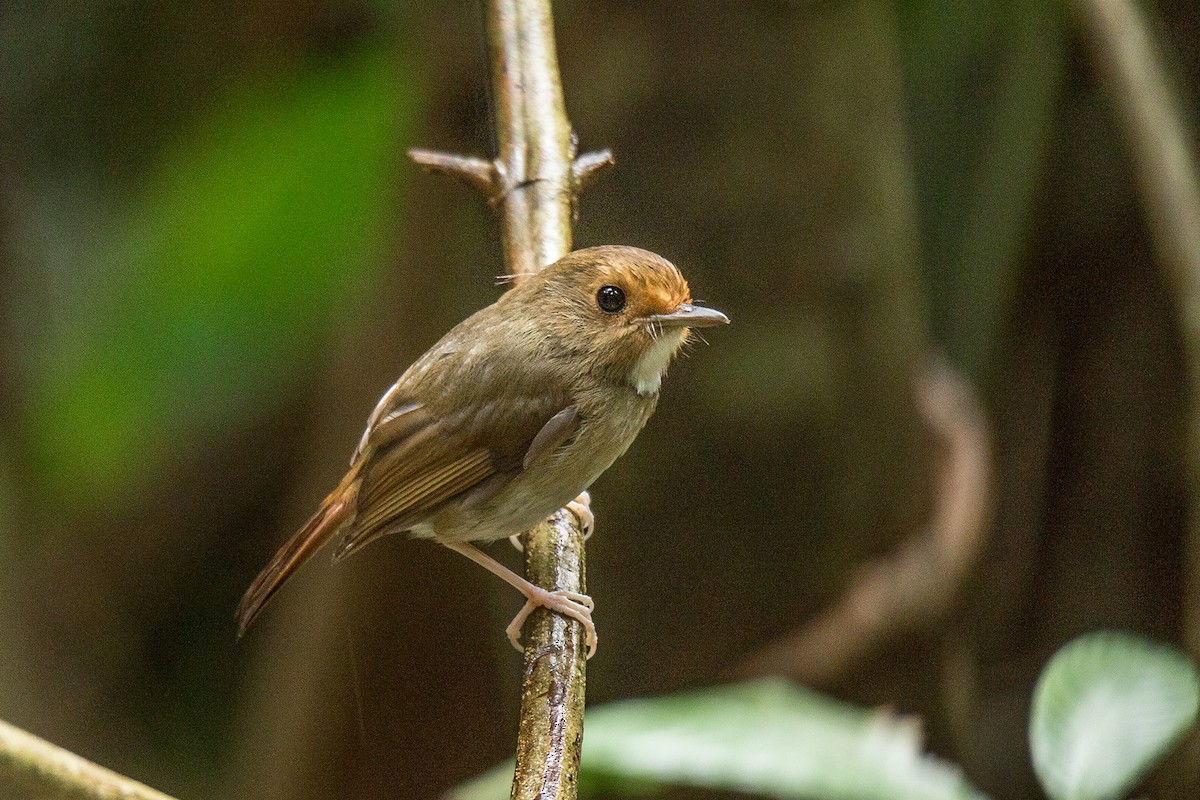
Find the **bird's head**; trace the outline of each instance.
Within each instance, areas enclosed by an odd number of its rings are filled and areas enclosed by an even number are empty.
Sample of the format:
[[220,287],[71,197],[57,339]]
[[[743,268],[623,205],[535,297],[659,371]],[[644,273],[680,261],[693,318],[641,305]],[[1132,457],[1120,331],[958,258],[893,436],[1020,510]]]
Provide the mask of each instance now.
[[687,282],[673,264],[652,252],[629,246],[601,246],[574,251],[518,285],[511,293],[529,305],[541,326],[553,337],[557,346],[582,356],[587,368],[627,382],[641,395],[657,393],[666,367],[687,339],[691,328],[728,324],[728,318],[719,311],[693,303]]

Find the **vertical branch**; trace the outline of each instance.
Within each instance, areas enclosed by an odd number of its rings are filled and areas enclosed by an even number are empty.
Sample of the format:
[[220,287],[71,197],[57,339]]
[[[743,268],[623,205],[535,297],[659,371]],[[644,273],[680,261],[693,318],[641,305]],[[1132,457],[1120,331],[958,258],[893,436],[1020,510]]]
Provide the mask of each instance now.
[[[574,800],[577,795],[577,783],[583,735],[586,651],[581,624],[539,608],[525,625],[525,657],[515,769],[511,795],[512,800]],[[585,591],[583,538],[574,514],[563,510],[524,536],[527,578],[542,587]]]
[[[1185,543],[1184,643],[1193,658],[1200,656],[1200,176],[1192,149],[1194,140],[1155,47],[1150,27],[1134,0],[1074,0],[1074,11],[1091,49],[1100,84],[1108,94],[1130,154],[1145,219],[1163,272],[1171,288],[1187,357],[1189,399],[1187,461],[1190,506]],[[1181,760],[1174,777],[1180,786],[1193,786],[1200,772],[1200,735],[1193,734],[1185,747],[1188,756]]]
[[[550,0],[489,0],[487,15],[489,52],[497,123],[499,202],[508,273],[518,276],[531,273],[557,260],[571,249],[573,142],[565,109],[556,53]],[[525,660],[515,772],[511,795],[514,800],[574,798],[582,739],[586,656],[582,644],[583,626],[539,608],[526,627]],[[577,519],[561,511],[551,522],[542,524],[525,536],[526,574],[532,581],[546,588],[586,592],[584,541]]]
[[[425,168],[445,172],[483,191],[501,216],[507,272],[519,278],[551,264],[571,249],[573,208],[578,190],[599,169],[613,162],[608,151],[575,157],[574,139],[565,110],[557,60],[550,0],[487,0],[487,37],[495,106],[498,157],[493,161],[421,150],[410,151],[411,157]],[[586,655],[581,624],[538,608],[525,625],[525,666],[512,797],[518,799],[569,800],[577,795],[576,782],[582,738]],[[524,535],[527,577],[538,585],[553,590],[585,591],[584,545],[579,523],[571,513],[563,511]]]
[[515,276],[529,274],[557,260],[572,248],[571,214],[572,202],[571,167],[574,154],[556,57],[550,0],[489,0],[487,13],[488,41],[497,124],[499,197],[508,271]]

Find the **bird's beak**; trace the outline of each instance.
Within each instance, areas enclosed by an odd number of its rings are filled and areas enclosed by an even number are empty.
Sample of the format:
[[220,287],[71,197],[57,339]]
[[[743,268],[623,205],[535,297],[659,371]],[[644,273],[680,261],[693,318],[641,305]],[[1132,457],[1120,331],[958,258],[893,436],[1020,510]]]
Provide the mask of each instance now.
[[694,328],[715,326],[730,323],[729,317],[717,310],[684,302],[671,313],[650,315],[644,319],[649,322],[668,327],[690,327]]

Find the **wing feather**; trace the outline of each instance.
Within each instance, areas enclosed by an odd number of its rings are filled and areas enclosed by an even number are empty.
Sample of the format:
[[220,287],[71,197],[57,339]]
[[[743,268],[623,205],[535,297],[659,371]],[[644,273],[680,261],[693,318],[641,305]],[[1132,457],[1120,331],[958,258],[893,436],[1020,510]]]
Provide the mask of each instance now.
[[377,449],[389,443],[403,440],[417,432],[428,423],[428,415],[419,414],[423,407],[421,403],[412,402],[404,404],[387,414],[376,422],[372,422],[366,429],[352,458],[351,463],[358,459],[368,445]]
[[417,519],[447,500],[473,487],[494,473],[491,456],[487,450],[480,449],[447,463],[423,471],[415,479],[393,486],[384,485],[372,488],[379,494],[379,500],[369,505],[360,505],[360,512],[352,528],[338,545],[334,560],[339,560],[362,547],[379,536],[398,527],[405,519]]
[[578,429],[581,420],[580,415],[574,406],[570,406],[553,415],[541,428],[535,436],[523,458],[522,467],[526,469],[555,451],[569,439]]

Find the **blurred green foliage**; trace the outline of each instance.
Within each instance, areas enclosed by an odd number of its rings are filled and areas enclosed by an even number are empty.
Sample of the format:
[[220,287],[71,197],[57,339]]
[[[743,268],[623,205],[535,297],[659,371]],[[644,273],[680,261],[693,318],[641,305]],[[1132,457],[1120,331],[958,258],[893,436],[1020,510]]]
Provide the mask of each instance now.
[[[921,754],[919,721],[899,718],[885,711],[873,712],[854,708],[775,678],[668,696],[624,701],[589,709],[579,780],[581,797],[653,794],[664,786],[675,785],[731,790],[772,798],[819,798],[823,800],[986,800],[966,782],[958,769]],[[508,795],[513,773],[511,762],[451,792],[452,800],[499,800]]]
[[[955,767],[920,754],[920,723],[895,717],[891,712],[860,710],[782,681],[769,679],[664,697],[630,700],[590,709],[579,777],[580,796],[584,798],[654,794],[671,785],[735,790],[763,797],[826,800],[984,800]],[[1058,651],[1042,672],[1030,718],[1030,742],[1039,776],[1052,800],[1118,800],[1194,725],[1200,700],[1200,676],[1187,658],[1173,648],[1125,632],[1098,632],[1077,638]],[[450,800],[499,800],[508,795],[513,767],[511,761],[450,792]]]
[[1127,795],[1141,777],[1194,726],[1200,704],[1200,675],[1188,658],[1174,648],[1123,632],[1109,631],[1085,635],[1063,646],[1052,658],[1037,683],[1030,720],[1030,742],[1034,766],[1045,790],[1053,800],[1116,800]]
[[164,151],[130,213],[96,252],[95,277],[64,299],[71,324],[30,348],[27,373],[29,398],[23,428],[39,464],[39,491],[70,506],[108,502],[155,470],[166,456],[272,400],[338,326],[338,316],[355,316],[353,303],[372,272],[380,269],[381,238],[399,199],[392,170],[416,114],[414,84],[387,51],[374,46],[345,59],[318,59],[290,72],[244,76],[208,116]]

